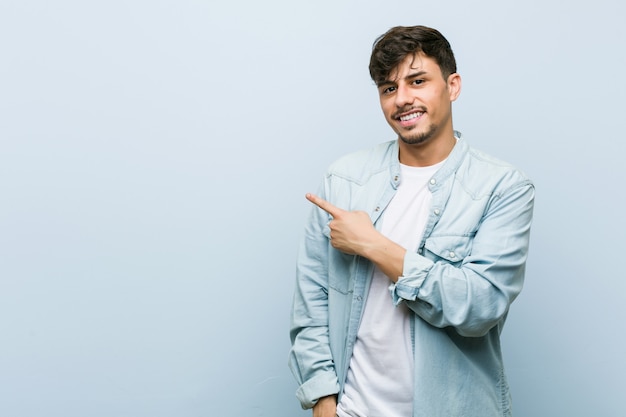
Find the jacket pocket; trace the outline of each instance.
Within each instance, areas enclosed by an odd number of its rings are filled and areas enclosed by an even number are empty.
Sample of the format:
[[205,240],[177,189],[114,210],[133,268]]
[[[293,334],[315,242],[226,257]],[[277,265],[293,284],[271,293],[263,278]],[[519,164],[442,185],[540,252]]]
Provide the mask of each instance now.
[[351,255],[345,254],[335,249],[331,248],[331,252],[328,273],[328,284],[330,288],[343,294],[347,294],[352,290],[356,257],[355,255]]
[[437,236],[426,238],[424,255],[435,262],[439,261],[443,261],[454,264],[460,264],[466,257],[470,255],[473,240],[473,236],[460,236],[451,235],[447,236]]

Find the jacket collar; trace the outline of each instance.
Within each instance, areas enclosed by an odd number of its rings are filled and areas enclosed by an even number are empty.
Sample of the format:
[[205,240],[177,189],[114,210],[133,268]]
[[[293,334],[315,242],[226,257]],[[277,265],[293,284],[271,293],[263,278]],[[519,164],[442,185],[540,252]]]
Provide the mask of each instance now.
[[[455,130],[454,135],[457,140],[456,144],[448,156],[443,166],[437,171],[433,177],[434,185],[443,181],[455,173],[461,164],[468,150],[468,144],[463,138],[461,132]],[[392,148],[390,154],[392,157],[390,163],[390,181],[393,188],[396,190],[400,183],[400,173],[399,150],[398,139],[392,142]]]

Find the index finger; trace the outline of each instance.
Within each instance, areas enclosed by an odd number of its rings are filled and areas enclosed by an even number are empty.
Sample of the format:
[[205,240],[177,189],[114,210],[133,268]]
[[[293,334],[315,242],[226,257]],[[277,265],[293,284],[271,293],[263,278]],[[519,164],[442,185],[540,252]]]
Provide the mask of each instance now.
[[335,206],[329,202],[311,193],[307,193],[305,197],[308,200],[335,218],[345,210],[343,210]]

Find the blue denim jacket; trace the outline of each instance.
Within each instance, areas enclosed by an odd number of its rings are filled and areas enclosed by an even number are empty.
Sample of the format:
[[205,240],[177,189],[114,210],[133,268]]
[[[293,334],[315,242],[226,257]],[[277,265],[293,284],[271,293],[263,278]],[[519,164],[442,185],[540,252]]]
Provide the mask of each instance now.
[[[415,358],[414,417],[496,417],[511,416],[511,399],[504,371],[500,345],[500,334],[511,304],[522,289],[534,198],[534,185],[525,175],[511,166],[471,148],[457,131],[458,141],[445,163],[430,180],[432,203],[423,238],[416,253],[406,253],[404,261],[403,274],[391,288],[390,295],[396,304],[405,302],[414,314],[411,327]],[[371,262],[361,257],[342,253],[331,246],[329,240],[329,214],[314,206],[305,230],[297,261],[296,286],[292,311],[290,367],[299,385],[296,395],[303,408],[310,408],[323,396],[334,394],[341,396],[373,269]],[[318,194],[342,209],[367,211],[376,227],[401,181],[397,140],[341,158],[329,168]]]

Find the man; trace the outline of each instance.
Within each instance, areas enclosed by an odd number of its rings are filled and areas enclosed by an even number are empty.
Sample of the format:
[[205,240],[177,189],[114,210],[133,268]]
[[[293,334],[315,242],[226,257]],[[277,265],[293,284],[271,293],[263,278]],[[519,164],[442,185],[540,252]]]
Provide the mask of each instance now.
[[370,60],[370,75],[378,87],[381,109],[398,139],[342,158],[329,168],[318,195],[307,194],[307,199],[316,205],[308,222],[297,262],[297,277],[292,316],[290,366],[298,382],[297,396],[304,408],[313,408],[313,417],[511,417],[511,400],[504,372],[499,337],[510,306],[522,289],[535,190],[530,180],[514,167],[471,148],[452,125],[452,102],[460,95],[461,81],[449,42],[436,30],[421,26],[392,28],[375,42]]

